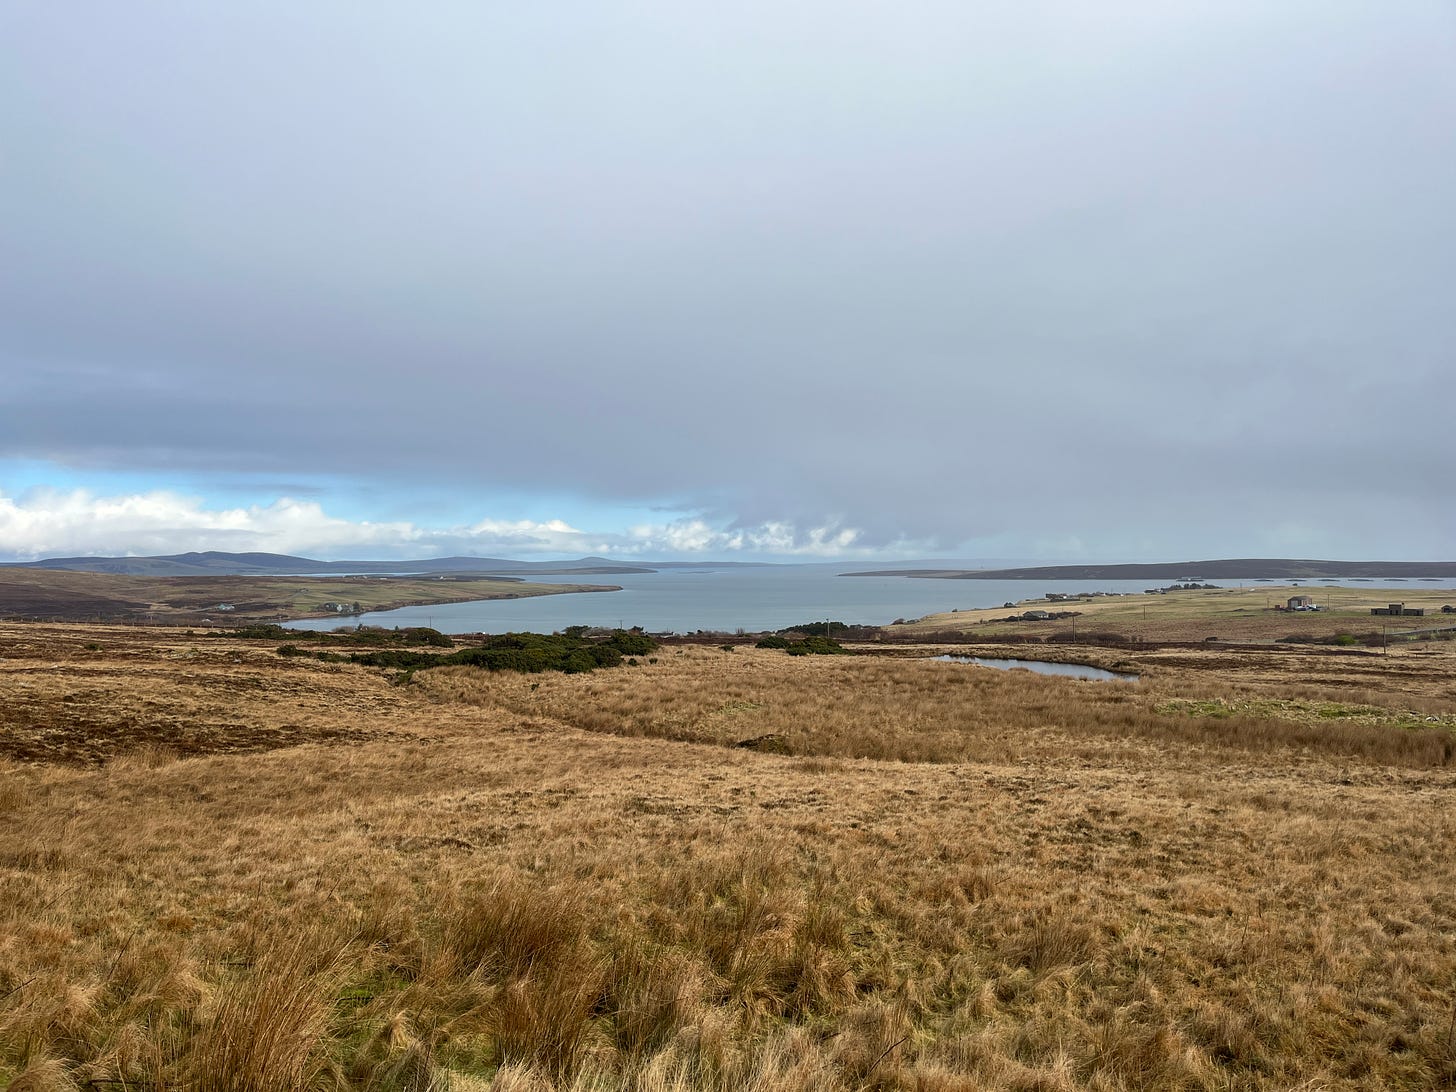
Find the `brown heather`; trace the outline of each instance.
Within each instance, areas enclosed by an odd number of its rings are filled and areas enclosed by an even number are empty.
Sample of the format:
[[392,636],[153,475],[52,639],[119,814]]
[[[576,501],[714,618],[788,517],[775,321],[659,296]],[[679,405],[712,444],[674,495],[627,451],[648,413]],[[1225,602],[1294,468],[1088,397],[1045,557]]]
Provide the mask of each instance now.
[[[1450,643],[1369,657],[1333,650],[1048,651],[1142,673],[1137,683],[1087,683],[885,656],[791,658],[772,651],[665,648],[650,663],[582,676],[513,676],[450,668],[398,684],[384,671],[276,657],[271,646],[122,628],[4,625],[0,640],[0,1089],[259,1090],[807,1090],[1428,1089],[1456,1084],[1456,758],[1456,659]],[[729,746],[768,733],[784,738],[787,757]]]

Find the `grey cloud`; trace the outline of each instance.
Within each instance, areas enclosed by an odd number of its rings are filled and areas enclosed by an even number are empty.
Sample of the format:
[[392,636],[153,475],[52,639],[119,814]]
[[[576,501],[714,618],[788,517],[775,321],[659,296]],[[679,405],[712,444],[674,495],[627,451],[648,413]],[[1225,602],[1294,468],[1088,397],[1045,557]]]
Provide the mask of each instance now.
[[[1297,491],[1333,502],[1303,517],[1334,546],[1369,531],[1362,515],[1394,492],[1429,514],[1452,510],[1456,441],[1434,407],[1456,405],[1450,285],[1456,280],[1456,23],[1445,5],[1083,5],[741,6],[713,12],[645,2],[607,11],[444,6],[427,18],[330,4],[209,11],[132,4],[79,19],[37,8],[0,14],[0,246],[10,258],[0,270],[0,455],[119,468],[354,476],[381,489],[426,475],[462,489],[568,490],[603,500],[697,510],[727,525],[841,520],[878,544],[904,537],[947,544],[1039,526],[1117,551],[1155,528],[1169,554],[1262,533]],[[1422,539],[1436,548],[1451,526],[1431,514]]]

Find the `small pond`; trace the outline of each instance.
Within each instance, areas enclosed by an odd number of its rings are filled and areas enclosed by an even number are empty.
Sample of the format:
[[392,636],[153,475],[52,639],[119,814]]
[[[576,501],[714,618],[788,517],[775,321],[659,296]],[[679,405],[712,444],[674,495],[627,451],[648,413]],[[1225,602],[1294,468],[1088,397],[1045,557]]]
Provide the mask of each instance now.
[[1005,670],[1020,668],[1041,674],[1063,676],[1089,680],[1135,681],[1139,676],[1132,673],[1119,673],[1087,665],[1023,659],[974,657],[948,654],[934,657],[939,662],[965,663]]

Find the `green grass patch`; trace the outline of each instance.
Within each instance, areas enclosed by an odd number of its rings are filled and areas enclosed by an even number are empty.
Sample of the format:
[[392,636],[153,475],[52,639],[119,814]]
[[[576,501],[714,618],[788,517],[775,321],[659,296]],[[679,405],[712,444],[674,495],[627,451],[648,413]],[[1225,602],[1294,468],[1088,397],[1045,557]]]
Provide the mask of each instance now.
[[760,703],[745,701],[728,701],[713,711],[716,715],[731,716],[741,713],[757,711],[765,707]]

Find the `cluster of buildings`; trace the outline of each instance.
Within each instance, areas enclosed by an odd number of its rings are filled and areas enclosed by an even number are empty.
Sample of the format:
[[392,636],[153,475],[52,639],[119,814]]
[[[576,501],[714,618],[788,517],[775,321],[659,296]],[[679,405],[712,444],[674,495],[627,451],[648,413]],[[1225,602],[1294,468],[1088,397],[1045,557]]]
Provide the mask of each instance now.
[[[1408,607],[1402,601],[1370,609],[1370,615],[1377,616],[1422,617],[1427,613],[1426,607]],[[1300,594],[1289,598],[1284,606],[1276,606],[1275,610],[1300,611],[1317,611],[1321,609],[1310,595]],[[1456,607],[1445,605],[1440,608],[1441,614],[1456,614]]]
[[1155,595],[1184,590],[1218,590],[1220,585],[1204,582],[1198,579],[1182,578],[1167,587],[1145,589],[1145,594]]
[[1009,616],[1000,620],[1008,622],[1057,620],[1079,616],[1080,612],[1074,611],[1064,611],[1050,612],[1039,609],[1032,609],[1020,614]]

